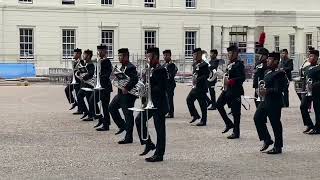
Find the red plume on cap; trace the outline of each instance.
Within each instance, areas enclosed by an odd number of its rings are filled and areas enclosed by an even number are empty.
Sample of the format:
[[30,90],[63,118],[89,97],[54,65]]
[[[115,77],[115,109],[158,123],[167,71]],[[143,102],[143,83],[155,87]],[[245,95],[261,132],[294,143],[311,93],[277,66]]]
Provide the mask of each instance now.
[[266,36],[265,32],[263,32],[260,34],[259,43],[260,45],[264,45]]

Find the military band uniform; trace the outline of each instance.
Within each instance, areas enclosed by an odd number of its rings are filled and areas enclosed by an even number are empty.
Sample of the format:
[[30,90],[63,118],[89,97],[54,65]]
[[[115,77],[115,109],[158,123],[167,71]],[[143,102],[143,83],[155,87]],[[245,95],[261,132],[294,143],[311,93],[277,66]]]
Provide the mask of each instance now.
[[[232,139],[234,139],[239,138],[240,134],[240,128],[241,106],[241,96],[244,95],[243,83],[245,80],[245,73],[243,61],[237,60],[236,61],[228,65],[227,72],[229,76],[228,82],[227,89],[221,93],[217,101],[217,108],[221,116],[225,123],[226,127],[226,129],[222,132],[224,133],[228,132],[229,129],[233,128],[233,134],[227,138]],[[231,108],[232,115],[234,120],[234,122],[231,121],[226,112],[224,108],[224,107],[227,103]]]
[[167,71],[168,75],[167,84],[167,92],[169,104],[169,111],[168,116],[173,117],[174,117],[174,91],[176,87],[175,77],[177,73],[178,69],[174,63],[172,62],[168,63],[165,63],[164,66]]
[[[215,86],[217,82],[217,77],[216,79],[210,82],[209,80],[208,82],[208,86],[211,99],[210,101],[211,107],[211,109],[216,109],[216,97]],[[213,70],[217,70],[219,66],[220,59],[214,58],[216,59],[211,59],[209,62],[210,66],[209,67],[210,71],[213,72]]]
[[[281,59],[280,64],[280,69],[284,71],[285,71],[287,77],[289,81],[292,81],[293,62],[293,60],[288,58],[286,59]],[[289,84],[288,84],[283,93],[284,94],[283,98],[284,104],[285,107],[289,107]],[[285,48],[283,51],[287,51]]]
[[[122,90],[118,88],[118,94],[114,97],[109,106],[109,110],[112,117],[115,123],[121,131],[126,130],[126,135],[124,140],[118,143],[122,144],[131,143],[132,143],[132,136],[134,124],[134,120],[133,111],[132,111],[127,108],[131,108],[134,107],[135,102],[137,98],[137,97],[131,94],[124,94]],[[129,91],[133,88],[134,88],[138,81],[138,76],[136,68],[133,64],[129,62],[127,65],[122,65],[120,69],[122,71],[130,78],[130,80],[126,86],[125,88],[128,92]],[[119,109],[121,108],[124,115],[125,120],[120,116]]]

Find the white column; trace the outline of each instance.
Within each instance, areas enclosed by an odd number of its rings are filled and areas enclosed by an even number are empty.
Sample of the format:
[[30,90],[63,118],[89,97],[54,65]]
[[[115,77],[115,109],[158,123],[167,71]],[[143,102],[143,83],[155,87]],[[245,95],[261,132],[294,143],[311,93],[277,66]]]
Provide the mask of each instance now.
[[231,27],[224,27],[223,25],[222,30],[222,53],[227,53],[227,48],[229,47],[230,43],[230,33]]
[[247,34],[247,53],[255,53],[255,27],[248,27]]
[[294,27],[295,31],[295,54],[302,54],[306,53],[306,37],[304,32],[304,28],[300,27]]

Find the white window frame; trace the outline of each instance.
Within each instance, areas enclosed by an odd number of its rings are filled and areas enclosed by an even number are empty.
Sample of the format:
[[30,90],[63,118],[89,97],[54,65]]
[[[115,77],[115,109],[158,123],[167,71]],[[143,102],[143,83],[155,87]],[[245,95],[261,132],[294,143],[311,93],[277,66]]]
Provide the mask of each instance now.
[[24,4],[33,4],[33,0],[18,0],[19,3]]
[[295,36],[296,35],[292,34],[290,35],[289,36],[289,55],[292,59],[295,55]]
[[[76,47],[77,49],[77,29],[75,28],[69,27],[71,28],[66,27],[61,29],[61,36],[62,44],[61,42],[62,48],[62,59],[66,60],[67,59],[72,59],[73,57],[73,51]],[[64,31],[74,31],[74,41],[73,43],[71,42],[64,42]],[[70,54],[68,56],[68,53],[64,54],[64,45],[70,45],[70,47],[70,48],[66,48],[67,52],[68,50]],[[70,36],[66,36],[66,38],[69,37],[71,38],[71,34]],[[74,46],[72,47],[71,47],[72,45]]]
[[[199,31],[190,29],[189,31],[189,29],[184,31],[184,54],[186,59],[192,59],[192,52],[196,47],[197,49],[198,43],[198,37]],[[187,42],[187,38],[190,39],[194,38],[194,44],[190,43]],[[187,33],[194,33],[192,38],[191,36],[187,37]],[[188,45],[191,48],[187,48]]]
[[[115,45],[114,47],[115,42],[114,44],[115,40],[115,31],[112,29],[103,29],[100,31],[101,35],[101,44],[103,44],[107,46],[107,50],[108,54],[107,52],[108,58],[109,58],[113,59],[114,57],[114,49]],[[106,41],[110,39],[109,37],[105,38],[103,37],[103,33],[110,33],[112,34],[111,41],[112,41],[110,45],[110,42],[107,43]],[[109,48],[109,47],[111,47],[111,52]]]
[[147,8],[156,8],[156,0],[144,0],[144,7]]
[[[113,6],[114,5],[114,1],[116,0],[99,0],[102,7],[103,6]],[[106,2],[107,1],[111,1],[111,4],[106,4],[102,3],[102,1]]]
[[275,35],[274,38],[274,51],[276,52],[280,52],[280,36],[279,35]]
[[309,47],[313,47],[313,34],[311,33],[307,33],[306,36],[306,52],[308,52]]
[[230,35],[230,41],[229,45],[236,45],[239,49],[239,53],[246,53],[247,51],[247,45],[248,31],[248,27],[244,26],[233,26],[235,27],[231,27],[230,30],[229,37]]
[[[155,29],[144,29],[143,34],[143,47],[145,54],[146,52],[146,50],[151,47],[157,47],[158,39],[158,31]],[[150,43],[146,42],[146,38],[150,38],[151,37],[146,37],[146,33],[149,32],[154,32],[154,36],[156,36],[151,38],[154,38],[154,43]]]
[[[35,31],[33,27],[19,27],[19,59],[22,60],[34,60],[35,48],[35,44],[34,35]],[[27,42],[23,40],[22,42],[21,40],[21,36],[23,36],[23,38],[29,37],[29,33],[27,36],[25,33],[21,34],[21,30],[31,30],[32,33],[31,38],[32,42],[30,43],[29,39],[28,38]],[[24,47],[27,45],[31,45],[30,44],[32,45],[32,47],[31,49],[28,48],[23,48],[22,50],[21,45],[24,45]],[[24,53],[22,54],[21,52],[23,49]],[[29,55],[30,50],[32,51],[31,52]],[[26,52],[27,49],[29,52]]]
[[[62,5],[75,5],[76,4],[76,0],[61,0]],[[63,3],[66,2],[72,2],[74,3],[69,3],[71,4],[67,3]]]
[[[185,3],[186,9],[196,9],[197,7],[197,0],[185,0]],[[192,4],[193,2],[194,6],[187,6],[188,3]],[[191,2],[188,2],[189,1]]]

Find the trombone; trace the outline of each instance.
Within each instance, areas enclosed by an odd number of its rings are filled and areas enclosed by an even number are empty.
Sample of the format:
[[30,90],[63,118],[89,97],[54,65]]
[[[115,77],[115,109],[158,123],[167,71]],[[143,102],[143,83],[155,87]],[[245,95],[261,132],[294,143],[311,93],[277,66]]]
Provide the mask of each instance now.
[[[148,130],[148,126],[149,110],[153,110],[156,109],[152,101],[151,94],[151,89],[150,78],[152,74],[153,68],[150,66],[149,61],[150,63],[149,59],[145,69],[145,74],[146,78],[145,83],[146,92],[147,92],[146,96],[144,97],[139,96],[140,100],[141,100],[141,104],[139,108],[134,107],[132,108],[127,108],[130,110],[140,112],[141,128],[140,126],[141,135],[141,139],[144,141],[148,140],[150,135],[149,134]],[[147,131],[146,138],[144,138],[143,133],[144,111],[146,115],[146,127]],[[146,98],[146,101],[144,102],[143,103],[143,98]]]
[[[72,104],[76,102],[77,101],[77,97],[75,89],[74,85],[75,87],[75,85],[79,83],[76,82],[75,75],[75,74],[77,70],[76,71],[78,64],[79,66],[79,61],[78,63],[74,62],[76,63],[75,66],[72,64],[72,73],[73,75],[71,84],[69,85],[69,95],[71,101],[71,95],[73,95],[74,96],[73,101],[72,103],[70,100],[70,104]],[[72,93],[71,91],[71,87],[70,85],[72,85],[73,87]]]
[[[105,89],[103,88],[102,88],[100,80],[101,65],[101,61],[102,59],[100,57],[99,52],[97,52],[97,59],[95,75],[96,79],[95,78],[96,82],[95,85],[93,89],[94,101],[94,109],[95,113],[97,112],[97,108],[99,108],[100,114],[96,114],[96,116],[101,117],[103,113],[103,117],[104,116],[102,108],[101,95],[101,90]],[[98,91],[98,103],[96,100],[96,91]],[[95,105],[98,104],[98,107]]]

